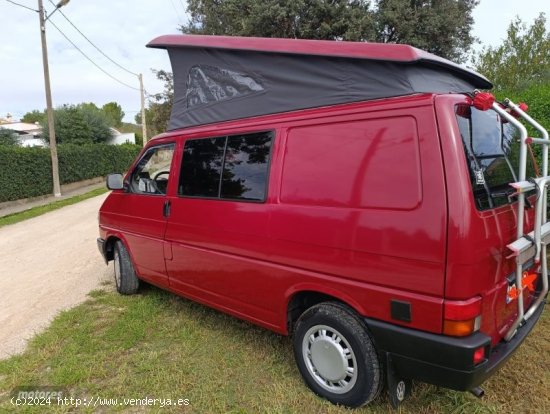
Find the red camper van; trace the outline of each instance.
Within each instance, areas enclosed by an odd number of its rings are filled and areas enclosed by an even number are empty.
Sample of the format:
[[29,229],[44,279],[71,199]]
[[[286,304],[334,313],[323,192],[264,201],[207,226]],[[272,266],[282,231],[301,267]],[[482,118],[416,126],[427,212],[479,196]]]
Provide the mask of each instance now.
[[[126,175],[110,175],[106,183],[112,191],[100,209],[98,246],[106,262],[113,260],[117,290],[124,295],[136,292],[144,281],[292,338],[297,366],[309,388],[334,403],[355,407],[370,402],[386,384],[393,404],[404,400],[412,378],[452,389],[481,391],[479,385],[498,370],[530,333],[542,312],[548,289],[546,246],[550,239],[546,213],[548,174],[548,133],[520,107],[509,101],[498,104],[490,94],[476,91],[493,87],[482,75],[407,45],[277,39],[175,35],[155,38],[148,47],[168,49],[173,68],[175,95],[169,131],[150,140]],[[537,177],[528,145],[542,144],[543,161]],[[528,138],[524,122],[540,131],[540,138]]]

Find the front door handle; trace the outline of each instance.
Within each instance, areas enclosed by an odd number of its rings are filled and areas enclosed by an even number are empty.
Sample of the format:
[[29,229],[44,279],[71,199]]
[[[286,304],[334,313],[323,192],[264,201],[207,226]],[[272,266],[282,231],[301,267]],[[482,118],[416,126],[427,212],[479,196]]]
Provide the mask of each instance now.
[[167,218],[170,216],[171,206],[171,201],[167,200],[164,202],[163,211],[163,216]]

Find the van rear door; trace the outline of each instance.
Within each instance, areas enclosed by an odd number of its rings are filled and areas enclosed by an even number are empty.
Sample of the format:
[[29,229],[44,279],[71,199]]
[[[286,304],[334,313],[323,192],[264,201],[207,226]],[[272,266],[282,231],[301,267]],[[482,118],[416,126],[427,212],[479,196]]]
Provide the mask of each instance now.
[[[447,274],[445,293],[446,300],[468,300],[474,297],[480,297],[482,301],[481,331],[491,336],[494,344],[501,340],[517,316],[517,303],[511,294],[515,275],[515,259],[510,257],[510,251],[506,246],[517,239],[517,201],[509,184],[516,181],[519,145],[519,131],[493,110],[481,111],[474,108],[469,97],[457,95],[441,95],[436,98],[436,107],[446,174],[449,204],[449,220]],[[533,209],[526,209],[524,220],[524,232],[530,232],[533,227]],[[528,178],[536,175],[533,161],[529,159]],[[526,307],[532,300],[532,293],[526,299]]]

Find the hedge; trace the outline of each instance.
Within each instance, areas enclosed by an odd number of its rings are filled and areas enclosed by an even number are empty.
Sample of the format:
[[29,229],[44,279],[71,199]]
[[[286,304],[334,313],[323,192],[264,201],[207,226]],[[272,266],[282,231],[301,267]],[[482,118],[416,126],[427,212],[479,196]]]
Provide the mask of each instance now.
[[[500,91],[495,95],[500,101],[505,98],[509,98],[517,104],[524,102],[528,104],[528,114],[538,122],[545,130],[550,130],[550,83],[547,84],[533,85],[521,91]],[[539,145],[532,145],[533,151],[536,155],[540,167],[542,161],[542,147]],[[525,122],[529,136],[538,138],[542,137],[541,133]]]
[[[25,198],[33,197],[52,193],[53,186],[52,181],[50,149],[37,147],[27,148],[12,146],[0,146],[0,202],[10,201]],[[58,146],[59,171],[61,184],[65,184],[107,175],[109,173],[126,171],[142,147],[135,145],[112,145],[98,144],[81,146],[66,144]]]
[[[549,83],[540,85],[534,85],[520,92],[508,91],[502,91],[497,93],[496,96],[501,100],[507,97],[511,99],[514,103],[524,102],[528,104],[528,113],[546,129],[550,130],[550,81]],[[534,133],[534,130],[528,126],[529,133],[533,133],[533,136],[540,137],[540,133]]]

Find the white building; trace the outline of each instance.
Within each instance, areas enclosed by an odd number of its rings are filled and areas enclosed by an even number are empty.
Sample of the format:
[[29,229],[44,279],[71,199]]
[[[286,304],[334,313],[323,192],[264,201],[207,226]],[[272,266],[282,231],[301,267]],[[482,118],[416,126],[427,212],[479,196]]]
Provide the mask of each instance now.
[[[18,138],[21,146],[25,147],[38,146],[46,147],[46,144],[42,138],[42,127],[37,123],[35,124],[19,122],[9,122],[5,123],[0,123],[0,128],[13,130],[18,134]],[[135,144],[135,133],[123,133],[113,128],[110,128],[113,134],[112,138],[106,141],[107,144],[114,145],[127,144],[125,143]]]
[[114,145],[127,144],[127,143],[131,144],[135,144],[135,133],[123,133],[119,131],[114,128],[110,128],[113,134],[112,138],[106,141],[107,144]]
[[18,135],[18,139],[21,146],[25,147],[40,146],[44,147],[45,145],[44,141],[41,138],[42,134],[42,130],[41,126],[37,123],[35,124],[19,122],[9,122],[0,124],[0,128],[7,129],[15,131]]

